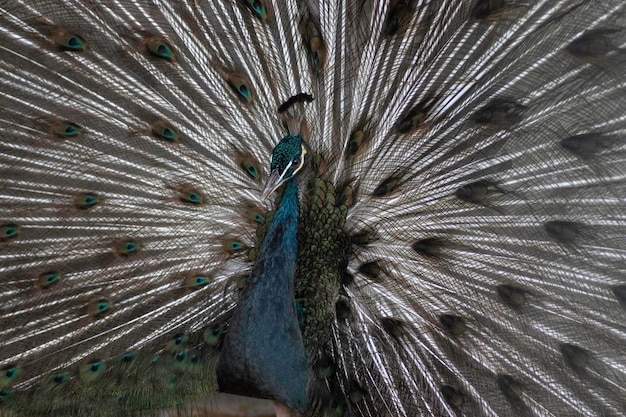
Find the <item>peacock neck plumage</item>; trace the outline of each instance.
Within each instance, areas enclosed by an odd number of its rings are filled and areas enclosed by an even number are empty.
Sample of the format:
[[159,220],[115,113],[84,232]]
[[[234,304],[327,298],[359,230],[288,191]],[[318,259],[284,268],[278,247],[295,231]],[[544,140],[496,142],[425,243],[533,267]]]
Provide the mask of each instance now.
[[299,218],[298,183],[294,177],[287,181],[282,197],[259,249],[255,263],[245,288],[242,293],[227,332],[218,366],[218,380],[221,391],[273,399],[301,412],[305,411],[308,403],[307,388],[310,366],[303,343],[294,301],[294,280],[296,268],[298,223]]

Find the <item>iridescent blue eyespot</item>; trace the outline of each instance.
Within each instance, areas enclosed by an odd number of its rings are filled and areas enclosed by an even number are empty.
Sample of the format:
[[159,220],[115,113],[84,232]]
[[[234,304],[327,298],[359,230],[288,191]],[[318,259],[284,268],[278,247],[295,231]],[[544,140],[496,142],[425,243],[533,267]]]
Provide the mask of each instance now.
[[99,196],[95,193],[91,192],[85,192],[77,195],[74,200],[76,208],[84,209],[88,209],[93,207],[100,202]]
[[171,125],[163,120],[159,120],[152,124],[152,132],[158,137],[168,142],[175,142],[178,138],[178,134],[176,129]]
[[63,50],[76,52],[83,51],[86,47],[86,43],[83,37],[75,33],[68,31],[64,29],[59,29],[54,32],[52,36],[52,40]]
[[244,243],[237,239],[225,239],[223,243],[224,250],[229,253],[236,253],[245,250],[247,247]]
[[127,352],[122,355],[121,360],[122,363],[127,364],[134,362],[137,358],[137,354],[133,352]]
[[268,15],[267,9],[263,2],[259,0],[247,0],[248,5],[251,11],[259,18],[263,21],[267,21]]
[[190,288],[197,288],[202,287],[208,284],[209,280],[209,277],[204,275],[193,275],[188,277],[187,276],[186,280],[185,285]]
[[211,327],[207,328],[204,332],[203,336],[206,343],[210,346],[217,346],[221,340],[224,333],[224,328],[222,324],[218,324]]
[[66,382],[69,378],[69,374],[65,373],[56,373],[58,374],[54,374],[51,378],[51,381],[54,386],[58,386],[61,385]]
[[102,374],[106,368],[106,363],[99,360],[93,360],[82,366],[80,372],[82,380],[89,382],[94,381],[99,378]]
[[21,368],[14,365],[10,365],[5,367],[0,370],[0,387],[8,388],[14,384],[21,372]]
[[1,388],[0,391],[0,401],[4,401],[9,399],[11,397],[11,393],[10,390],[3,388]]
[[140,245],[137,241],[131,240],[125,240],[120,242],[119,242],[117,246],[117,251],[120,255],[124,256],[128,256],[132,255],[136,253],[140,250]]
[[97,298],[99,299],[94,299],[89,302],[87,306],[87,313],[90,315],[95,317],[103,315],[111,309],[112,305],[110,301],[104,298]]
[[245,171],[251,178],[256,179],[259,177],[259,170],[255,162],[255,161],[250,158],[246,158],[241,162],[241,166]]
[[233,90],[234,90],[241,99],[248,103],[252,102],[253,97],[252,90],[248,81],[244,78],[238,75],[230,74],[228,77],[228,82]]
[[39,275],[37,282],[38,286],[41,288],[45,288],[57,283],[60,279],[60,274],[56,271],[48,271]]
[[12,223],[8,223],[0,226],[0,240],[7,240],[16,238],[19,234],[20,230],[20,227],[16,224]]
[[168,43],[161,39],[157,39],[151,38],[153,39],[149,39],[145,42],[147,50],[153,55],[157,57],[169,60],[173,58],[173,52],[172,48]]

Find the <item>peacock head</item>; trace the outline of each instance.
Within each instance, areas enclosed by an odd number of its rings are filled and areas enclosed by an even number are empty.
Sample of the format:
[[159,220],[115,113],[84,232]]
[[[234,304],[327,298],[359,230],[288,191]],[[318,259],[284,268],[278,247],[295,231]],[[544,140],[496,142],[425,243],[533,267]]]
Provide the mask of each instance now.
[[262,195],[262,202],[284,183],[301,172],[311,157],[311,153],[307,145],[302,138],[300,134],[295,135],[288,135],[283,138],[274,149],[272,155],[270,163],[270,175],[265,185]]

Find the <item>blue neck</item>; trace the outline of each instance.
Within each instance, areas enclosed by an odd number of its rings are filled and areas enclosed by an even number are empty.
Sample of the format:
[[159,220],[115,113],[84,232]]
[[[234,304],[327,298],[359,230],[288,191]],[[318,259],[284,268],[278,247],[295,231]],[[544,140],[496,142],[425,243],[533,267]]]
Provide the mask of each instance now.
[[296,267],[298,220],[299,215],[298,186],[294,177],[287,181],[281,200],[257,254],[255,265],[242,293],[227,332],[218,366],[218,379],[220,390],[239,394],[273,399],[303,413],[308,403],[306,390],[309,377],[310,365],[304,348],[295,306],[294,283]]

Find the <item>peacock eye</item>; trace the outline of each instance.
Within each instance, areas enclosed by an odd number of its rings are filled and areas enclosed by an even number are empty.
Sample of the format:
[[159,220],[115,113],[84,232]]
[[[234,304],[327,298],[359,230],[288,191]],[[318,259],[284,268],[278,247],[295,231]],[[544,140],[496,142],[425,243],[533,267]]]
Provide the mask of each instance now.
[[300,163],[300,157],[297,157],[293,159],[293,164],[294,166],[298,166]]

